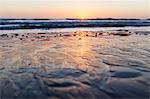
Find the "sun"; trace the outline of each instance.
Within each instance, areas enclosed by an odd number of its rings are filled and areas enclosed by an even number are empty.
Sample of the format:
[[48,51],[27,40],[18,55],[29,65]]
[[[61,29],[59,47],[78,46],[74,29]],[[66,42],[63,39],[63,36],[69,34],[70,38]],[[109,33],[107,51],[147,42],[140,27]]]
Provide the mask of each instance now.
[[82,16],[80,19],[84,20],[86,18]]

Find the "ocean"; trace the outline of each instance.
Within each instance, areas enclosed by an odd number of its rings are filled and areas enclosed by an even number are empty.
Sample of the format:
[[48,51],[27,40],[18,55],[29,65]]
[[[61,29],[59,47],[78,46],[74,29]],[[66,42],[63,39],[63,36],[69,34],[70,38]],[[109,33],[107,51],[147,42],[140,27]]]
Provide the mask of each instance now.
[[150,20],[143,19],[139,20],[77,20],[53,19],[46,20],[38,19],[40,20],[34,19],[0,19],[0,34],[11,33],[42,33],[59,32],[67,32],[84,31],[103,31],[107,32],[112,31],[123,31],[127,30],[134,31],[150,31]]

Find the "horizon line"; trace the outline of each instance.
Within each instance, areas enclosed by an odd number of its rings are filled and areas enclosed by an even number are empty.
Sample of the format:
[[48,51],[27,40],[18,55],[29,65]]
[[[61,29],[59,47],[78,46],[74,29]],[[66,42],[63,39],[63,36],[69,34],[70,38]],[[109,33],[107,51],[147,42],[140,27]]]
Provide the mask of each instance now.
[[[15,17],[17,18],[13,17],[7,17],[3,18],[5,17],[0,17],[0,19],[65,19],[72,20],[77,19],[77,20],[82,18],[67,17],[65,18],[51,18],[49,17],[50,18],[44,17],[46,18],[42,17],[30,17],[32,18],[28,17]],[[97,19],[150,19],[150,18],[130,18],[120,17],[121,18],[114,17],[106,17],[102,18],[96,17],[98,18],[85,18],[81,20]]]

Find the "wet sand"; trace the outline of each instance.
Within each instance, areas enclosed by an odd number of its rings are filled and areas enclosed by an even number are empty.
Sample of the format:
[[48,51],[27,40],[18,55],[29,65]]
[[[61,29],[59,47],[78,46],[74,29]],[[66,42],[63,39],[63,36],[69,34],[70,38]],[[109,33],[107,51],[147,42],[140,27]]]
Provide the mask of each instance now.
[[84,99],[99,99],[100,96],[101,99],[122,98],[134,98],[139,99],[150,98],[149,94],[150,82],[149,84],[150,76],[149,78],[150,66],[150,33],[139,34],[141,33],[131,33],[121,32],[112,33],[96,32],[80,31],[82,32],[62,33],[42,33],[36,34],[32,33],[16,34],[6,34],[0,36],[0,98],[35,98],[40,99],[41,97],[45,99]]

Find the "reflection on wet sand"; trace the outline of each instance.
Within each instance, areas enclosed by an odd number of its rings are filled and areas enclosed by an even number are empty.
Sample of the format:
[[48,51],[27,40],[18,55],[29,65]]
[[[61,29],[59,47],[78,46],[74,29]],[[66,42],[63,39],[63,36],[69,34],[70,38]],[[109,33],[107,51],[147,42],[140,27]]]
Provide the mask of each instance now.
[[37,98],[44,97],[42,98],[75,99],[99,99],[100,96],[102,99],[121,98],[149,98],[149,78],[150,66],[149,68],[150,60],[150,35],[128,35],[124,36],[112,35],[105,33],[100,33],[86,32],[81,31],[77,32],[58,36],[55,34],[28,34],[28,38],[22,38],[25,40],[20,40],[18,34],[18,38],[1,40],[0,41],[0,97],[9,98]]
[[80,39],[78,40],[76,45],[78,45],[76,49],[76,53],[75,51],[76,55],[77,56],[79,57],[74,57],[74,61],[75,59],[78,67],[77,68],[85,70],[89,69],[88,68],[88,64],[87,60],[88,62],[87,56],[90,56],[92,54],[91,51],[90,46],[89,48],[88,44],[93,42],[89,42],[88,39],[87,39],[83,36],[86,36],[81,32],[82,33],[78,38]]

